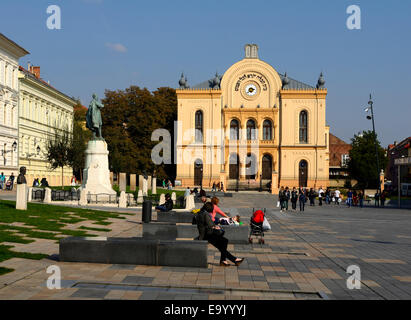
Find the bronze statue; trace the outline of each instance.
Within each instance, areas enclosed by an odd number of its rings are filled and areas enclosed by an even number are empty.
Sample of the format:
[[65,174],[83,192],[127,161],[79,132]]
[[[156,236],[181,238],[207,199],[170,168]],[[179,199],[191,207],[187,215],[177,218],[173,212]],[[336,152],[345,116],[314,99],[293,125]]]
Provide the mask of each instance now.
[[[90,103],[86,116],[86,127],[92,131],[93,135],[93,140],[104,140],[102,136],[102,120],[101,113],[100,109],[104,107],[105,106],[101,103],[96,94],[93,94],[92,97],[93,99]],[[98,133],[98,138],[97,136]]]
[[26,167],[22,166],[24,167],[20,167],[20,173],[17,178],[17,184],[27,184],[25,176],[26,172]]

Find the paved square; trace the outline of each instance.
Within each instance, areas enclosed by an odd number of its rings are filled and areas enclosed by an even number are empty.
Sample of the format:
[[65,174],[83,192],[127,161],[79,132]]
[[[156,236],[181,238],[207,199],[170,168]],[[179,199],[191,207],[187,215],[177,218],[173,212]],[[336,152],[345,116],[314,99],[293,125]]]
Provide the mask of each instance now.
[[[73,263],[62,263],[48,258],[39,261],[14,258],[0,263],[1,267],[14,268],[14,272],[0,276],[0,299],[208,299],[212,300],[253,299],[411,299],[411,210],[363,208],[348,208],[344,206],[307,206],[304,213],[290,211],[282,214],[276,206],[276,198],[267,194],[253,194],[243,193],[221,199],[221,207],[232,214],[240,214],[244,221],[249,221],[253,208],[267,208],[267,216],[273,229],[265,234],[266,245],[229,245],[229,250],[238,256],[246,258],[241,267],[219,267],[219,252],[209,245],[209,265],[208,269],[146,266]],[[141,212],[122,220],[113,220],[108,236],[142,236]],[[48,254],[58,254],[58,245],[54,242],[39,241],[31,244],[10,244],[21,250],[28,248],[33,252],[44,252]],[[60,266],[63,281],[61,290],[49,290],[46,286],[47,277],[46,268],[54,264]],[[358,265],[361,271],[361,290],[349,290],[346,283],[349,276],[346,271],[349,265]],[[108,235],[101,231],[98,235]]]

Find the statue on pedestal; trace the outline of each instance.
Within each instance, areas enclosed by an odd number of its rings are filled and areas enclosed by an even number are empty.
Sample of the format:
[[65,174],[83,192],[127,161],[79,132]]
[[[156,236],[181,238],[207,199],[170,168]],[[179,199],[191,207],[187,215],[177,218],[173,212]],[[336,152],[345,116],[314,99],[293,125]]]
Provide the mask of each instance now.
[[[96,94],[93,94],[92,97],[93,98],[91,102],[90,103],[86,116],[86,127],[92,131],[93,135],[93,140],[104,140],[102,136],[102,122],[101,111],[100,109],[104,107],[104,106],[98,98]],[[98,133],[98,138],[97,136]]]
[[22,166],[24,167],[20,167],[20,173],[17,178],[17,184],[27,184],[26,178],[25,177],[26,171],[26,167]]

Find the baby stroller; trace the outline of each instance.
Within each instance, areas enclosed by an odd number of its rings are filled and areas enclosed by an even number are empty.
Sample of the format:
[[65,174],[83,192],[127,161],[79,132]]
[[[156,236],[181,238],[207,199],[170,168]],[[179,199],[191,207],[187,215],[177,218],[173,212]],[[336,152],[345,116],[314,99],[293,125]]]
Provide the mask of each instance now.
[[263,223],[265,215],[266,210],[264,207],[264,212],[261,210],[254,211],[254,207],[253,210],[253,214],[250,221],[250,228],[249,243],[253,243],[253,241],[252,236],[256,236],[258,238],[258,242],[259,244],[263,244],[265,243],[264,238]]
[[5,187],[6,185],[6,190],[12,190],[12,184],[10,180],[7,181]]

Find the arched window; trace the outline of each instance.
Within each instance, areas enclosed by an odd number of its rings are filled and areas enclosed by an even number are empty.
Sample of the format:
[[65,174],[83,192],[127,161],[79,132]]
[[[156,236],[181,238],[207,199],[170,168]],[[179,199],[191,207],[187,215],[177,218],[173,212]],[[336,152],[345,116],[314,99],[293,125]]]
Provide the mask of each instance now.
[[299,142],[302,143],[308,143],[308,116],[307,111],[302,111],[300,112],[299,121]]
[[247,140],[256,140],[256,128],[255,121],[250,119],[250,120],[247,121]]
[[272,140],[272,122],[268,119],[263,122],[263,140]]
[[195,114],[195,142],[203,142],[203,115],[202,111],[197,111]]
[[238,120],[233,119],[230,124],[230,140],[239,140],[239,124]]

